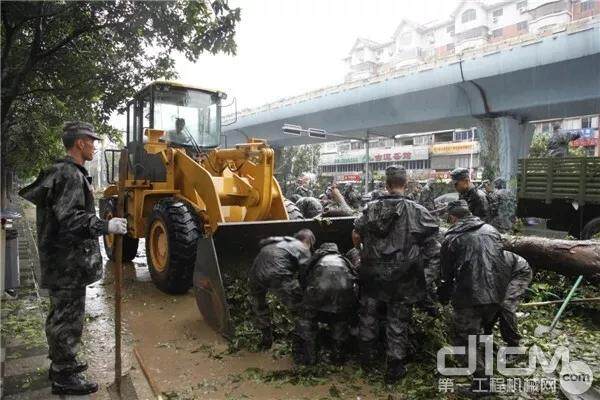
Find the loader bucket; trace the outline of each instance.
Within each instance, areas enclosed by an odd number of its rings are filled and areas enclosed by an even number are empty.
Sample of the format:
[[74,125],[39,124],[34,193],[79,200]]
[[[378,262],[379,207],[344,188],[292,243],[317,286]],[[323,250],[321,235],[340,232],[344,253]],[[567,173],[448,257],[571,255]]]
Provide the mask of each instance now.
[[206,322],[214,329],[229,339],[233,336],[234,330],[226,295],[224,281],[228,279],[236,278],[246,280],[247,272],[259,250],[259,240],[272,236],[291,236],[298,231],[306,228],[312,230],[317,240],[316,246],[323,242],[336,242],[342,254],[352,247],[351,233],[355,217],[341,217],[335,218],[304,220],[225,223],[219,225],[214,235],[199,240],[193,282],[197,304]]

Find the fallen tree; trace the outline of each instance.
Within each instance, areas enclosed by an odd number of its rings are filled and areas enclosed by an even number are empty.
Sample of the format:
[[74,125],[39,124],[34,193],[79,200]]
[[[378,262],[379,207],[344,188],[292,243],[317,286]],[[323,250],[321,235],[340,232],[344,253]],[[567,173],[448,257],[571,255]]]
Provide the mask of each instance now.
[[554,239],[532,236],[521,236],[503,235],[504,248],[525,258],[533,268],[551,270],[564,275],[582,275],[590,280],[596,281],[600,281],[600,242],[592,240],[570,240]]

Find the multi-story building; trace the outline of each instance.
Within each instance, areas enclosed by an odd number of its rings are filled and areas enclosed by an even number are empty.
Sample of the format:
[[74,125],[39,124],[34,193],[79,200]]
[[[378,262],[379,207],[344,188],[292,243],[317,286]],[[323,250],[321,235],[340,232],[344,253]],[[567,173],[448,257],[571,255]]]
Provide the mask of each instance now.
[[521,36],[544,34],[559,29],[561,25],[574,21],[597,16],[600,12],[600,0],[500,0],[483,1],[469,0],[460,2],[447,20],[423,24],[418,24],[402,19],[388,42],[380,43],[361,38],[357,39],[345,60],[349,68],[349,72],[346,77],[347,81],[362,79],[397,69],[427,63],[436,58],[441,58],[480,47],[486,44],[512,40]]
[[319,170],[320,175],[331,176],[337,182],[364,182],[366,165],[368,160],[370,177],[375,180],[381,179],[387,167],[391,165],[401,165],[406,168],[410,177],[416,180],[424,180],[431,177],[448,178],[451,170],[458,167],[470,168],[474,178],[481,176],[479,157],[480,149],[477,130],[472,128],[413,134],[399,135],[394,138],[370,138],[367,158],[366,140],[351,140],[326,143],[322,149]]

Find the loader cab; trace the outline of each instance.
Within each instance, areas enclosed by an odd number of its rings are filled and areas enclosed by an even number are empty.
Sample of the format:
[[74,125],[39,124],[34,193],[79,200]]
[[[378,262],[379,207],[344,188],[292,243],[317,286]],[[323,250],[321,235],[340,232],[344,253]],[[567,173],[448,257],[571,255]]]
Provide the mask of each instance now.
[[208,90],[185,86],[172,82],[154,82],[137,93],[133,100],[128,103],[127,114],[127,143],[141,143],[145,142],[144,132],[146,128],[165,130],[165,136],[160,139],[173,146],[204,150],[214,148],[219,145],[221,134],[221,101],[227,97],[223,92]]

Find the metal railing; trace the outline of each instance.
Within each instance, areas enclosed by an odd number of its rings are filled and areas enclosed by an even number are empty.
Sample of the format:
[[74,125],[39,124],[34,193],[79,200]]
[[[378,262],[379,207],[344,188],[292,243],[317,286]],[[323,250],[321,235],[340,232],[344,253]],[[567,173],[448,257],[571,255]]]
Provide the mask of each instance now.
[[[467,49],[460,53],[441,57],[432,56],[424,58],[419,64],[398,68],[391,67],[387,68],[384,63],[379,69],[385,71],[370,77],[337,84],[279,100],[254,108],[248,108],[240,110],[237,115],[241,117],[253,115],[264,112],[285,107],[326,96],[393,79],[450,64],[469,58],[481,57],[493,53],[519,46],[530,44],[546,37],[558,34],[568,34],[594,27],[600,23],[600,15],[595,15],[590,17],[560,25],[550,30],[534,34],[530,33],[524,34],[471,49]],[[234,115],[223,116],[224,123],[232,120]]]

